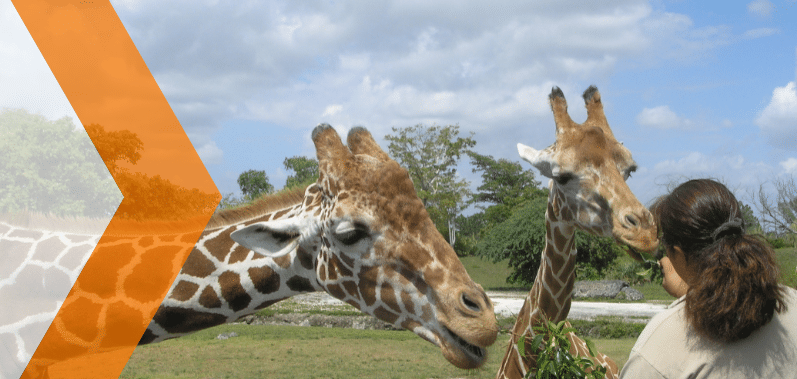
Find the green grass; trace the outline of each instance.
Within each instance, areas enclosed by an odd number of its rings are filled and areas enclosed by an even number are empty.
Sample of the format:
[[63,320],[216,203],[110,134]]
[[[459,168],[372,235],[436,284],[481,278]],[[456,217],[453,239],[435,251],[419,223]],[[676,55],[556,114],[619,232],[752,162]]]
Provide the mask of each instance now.
[[[491,360],[485,368],[478,370],[461,370],[449,364],[435,346],[406,331],[375,331],[313,327],[225,325],[178,339],[137,348],[119,378],[361,378],[490,378],[494,377],[503,348],[500,343],[490,349]],[[218,333],[235,331],[240,336],[225,340],[215,340]]]
[[797,288],[797,273],[794,271],[797,266],[797,249],[793,248],[782,248],[776,250],[776,257],[781,269],[781,282],[786,285]]
[[515,290],[528,291],[531,286],[520,286],[507,283],[506,279],[511,274],[512,269],[508,267],[508,261],[502,261],[497,263],[493,263],[476,256],[459,257],[466,270],[472,279],[486,290]]
[[[222,325],[178,339],[140,347],[135,350],[120,378],[151,378],[155,379],[192,378],[251,378],[255,377],[286,378],[494,378],[506,348],[507,334],[501,334],[495,344],[490,348],[488,361],[483,368],[476,370],[461,370],[449,364],[443,357],[438,348],[407,331],[370,331],[334,328],[234,325]],[[625,324],[616,320],[599,320],[592,323],[572,320],[573,325],[594,342],[598,350],[614,359],[620,368],[624,365],[642,325]],[[525,291],[529,289],[507,284],[505,279],[511,271],[505,262],[493,263],[474,257],[462,257],[462,261],[471,277],[487,290],[514,290]],[[338,315],[361,315],[348,305],[319,310],[286,300],[260,312],[264,314],[299,312]],[[776,249],[777,259],[782,269],[782,283],[792,286],[797,285],[797,248]],[[631,286],[644,294],[646,301],[674,301],[658,283]],[[217,334],[236,331],[240,336],[227,340],[215,340]],[[515,320],[508,320],[505,325],[510,329]]]
[[[443,357],[438,348],[407,331],[369,331],[333,328],[233,325],[223,325],[170,341],[137,347],[120,377],[125,379],[140,378],[164,379],[181,378],[396,378],[494,378],[505,350],[508,337],[503,333],[489,350],[489,357],[485,366],[476,370],[461,370],[448,363]],[[593,339],[598,350],[614,358],[619,365],[624,365],[635,339]],[[235,331],[240,336],[225,340],[215,340],[217,334]]]

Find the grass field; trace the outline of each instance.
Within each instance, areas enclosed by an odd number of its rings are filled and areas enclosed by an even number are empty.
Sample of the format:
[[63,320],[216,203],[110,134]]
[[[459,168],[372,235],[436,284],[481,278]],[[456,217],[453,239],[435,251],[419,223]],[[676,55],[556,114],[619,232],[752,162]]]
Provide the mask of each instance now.
[[[461,370],[449,364],[443,357],[439,349],[408,331],[369,331],[333,328],[233,325],[224,325],[178,339],[137,348],[120,377],[124,379],[143,378],[161,379],[174,378],[367,378],[494,378],[506,347],[507,335],[500,335],[498,341],[490,348],[487,365],[477,370]],[[617,359],[619,365],[623,365],[635,339],[593,340],[599,350]],[[240,336],[225,340],[215,340],[217,334],[235,331]]]
[[[120,378],[150,378],[154,379],[191,378],[209,379],[232,378],[484,378],[493,378],[505,350],[508,338],[506,334],[499,335],[498,340],[489,350],[490,355],[485,366],[477,370],[460,370],[449,364],[443,357],[438,348],[407,331],[378,331],[312,327],[222,325],[178,339],[136,348]],[[505,262],[493,263],[474,257],[464,257],[462,261],[472,278],[487,290],[508,290],[527,291],[528,289],[507,284],[505,280],[510,271]],[[598,350],[612,357],[620,367],[625,363],[636,338],[593,339]],[[777,258],[782,270],[782,283],[792,286],[797,285],[797,274],[793,271],[797,265],[797,248],[777,249]],[[642,292],[647,300],[673,300],[657,283],[633,286]],[[297,311],[297,305],[287,301],[264,312],[278,312]],[[216,335],[234,331],[240,336],[225,340],[216,340]],[[348,309],[331,309],[322,311],[343,314],[359,314]]]

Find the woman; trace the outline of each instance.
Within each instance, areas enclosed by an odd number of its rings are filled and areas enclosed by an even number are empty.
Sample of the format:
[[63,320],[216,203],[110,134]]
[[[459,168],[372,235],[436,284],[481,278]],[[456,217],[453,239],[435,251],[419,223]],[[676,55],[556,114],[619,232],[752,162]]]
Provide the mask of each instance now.
[[779,271],[772,248],[758,237],[746,235],[737,200],[725,186],[712,180],[689,180],[658,201],[651,209],[661,234],[661,242],[666,249],[667,257],[662,263],[665,271],[664,289],[680,298],[650,321],[638,339],[621,373],[621,378],[797,378],[797,291],[778,284]]

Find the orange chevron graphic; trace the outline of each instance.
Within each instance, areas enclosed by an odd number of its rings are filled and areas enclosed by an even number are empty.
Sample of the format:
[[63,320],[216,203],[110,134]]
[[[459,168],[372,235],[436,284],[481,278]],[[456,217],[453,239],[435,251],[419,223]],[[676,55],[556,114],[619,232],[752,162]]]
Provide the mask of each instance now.
[[[106,0],[11,0],[83,125],[97,124],[105,129],[86,128],[106,163],[117,146],[99,145],[100,133],[125,131],[134,133],[144,146],[141,157],[135,165],[109,169],[123,194],[124,199],[26,368],[22,378],[115,378],[119,376],[144,331],[214,210],[220,195],[198,156],[110,3]],[[171,209],[180,209],[179,215],[158,215],[154,197],[159,204],[169,204]],[[152,183],[167,183],[181,190],[163,191],[152,197]]]

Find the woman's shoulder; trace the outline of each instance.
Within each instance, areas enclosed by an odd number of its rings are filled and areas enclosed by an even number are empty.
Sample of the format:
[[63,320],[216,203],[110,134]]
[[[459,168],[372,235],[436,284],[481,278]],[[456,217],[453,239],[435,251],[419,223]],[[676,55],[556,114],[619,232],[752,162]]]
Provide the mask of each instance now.
[[[646,345],[651,343],[651,338],[655,340],[662,337],[669,338],[675,333],[684,333],[687,326],[685,318],[684,308],[685,304],[685,298],[681,297],[669,305],[666,309],[652,317],[638,338],[636,343],[633,349],[637,351],[642,351]],[[656,344],[658,341],[652,343]]]
[[785,286],[781,286],[783,289],[784,298],[784,302],[786,306],[786,311],[781,312],[781,316],[784,316],[794,321],[795,323],[795,329],[797,329],[797,290],[793,288]]

